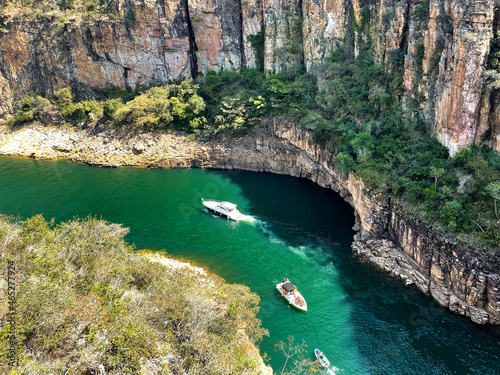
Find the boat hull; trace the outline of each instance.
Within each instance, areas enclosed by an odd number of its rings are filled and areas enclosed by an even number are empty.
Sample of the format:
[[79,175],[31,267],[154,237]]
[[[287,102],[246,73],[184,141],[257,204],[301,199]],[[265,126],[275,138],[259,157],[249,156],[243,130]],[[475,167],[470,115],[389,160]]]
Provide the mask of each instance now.
[[233,220],[238,221],[242,219],[241,213],[237,210],[235,205],[231,204],[230,210],[225,209],[220,205],[227,204],[231,203],[225,202],[220,202],[212,200],[201,200],[206,209],[213,214]]
[[209,212],[210,212],[216,215],[229,219],[229,216],[226,214],[213,209],[206,206],[205,206]]
[[[276,285],[276,288],[280,293],[289,303],[289,304],[298,309],[303,311],[307,311],[307,304],[301,293],[296,290],[293,294],[293,295],[289,294],[285,294],[282,287],[283,283],[281,283]],[[304,303],[301,304],[296,301],[300,300]]]
[[330,362],[329,361],[319,349],[315,349],[314,351],[317,361],[319,362],[322,367],[327,368],[330,366]]

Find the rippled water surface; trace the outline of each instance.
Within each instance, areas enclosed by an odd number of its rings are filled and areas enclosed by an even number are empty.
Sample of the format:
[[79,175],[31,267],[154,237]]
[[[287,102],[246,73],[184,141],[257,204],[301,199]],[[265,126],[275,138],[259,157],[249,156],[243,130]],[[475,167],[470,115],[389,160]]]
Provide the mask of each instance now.
[[[0,213],[28,217],[38,213],[59,221],[92,215],[123,224],[132,230],[126,239],[140,248],[163,249],[176,256],[207,267],[230,282],[246,284],[261,297],[260,319],[271,334],[260,345],[261,350],[270,356],[269,362],[276,372],[280,372],[285,358],[274,350],[275,343],[292,335],[299,343],[303,338],[308,346],[307,355],[313,358],[313,348],[321,349],[337,369],[336,374],[500,374],[500,336],[445,311],[413,289],[405,287],[352,257],[350,247],[353,234],[354,212],[339,196],[308,181],[285,176],[237,171],[117,169],[103,169],[61,161],[38,161],[0,157]],[[203,211],[201,197],[227,200],[236,203],[240,212],[254,217],[254,221],[231,222]],[[302,312],[289,308],[274,286],[285,276],[295,283],[307,301],[309,311]]]

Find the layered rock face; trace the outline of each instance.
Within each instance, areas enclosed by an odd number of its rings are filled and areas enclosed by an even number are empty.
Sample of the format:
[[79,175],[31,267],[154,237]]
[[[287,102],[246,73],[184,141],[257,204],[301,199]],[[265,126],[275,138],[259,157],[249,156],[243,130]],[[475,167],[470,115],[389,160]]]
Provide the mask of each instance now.
[[[488,87],[484,72],[489,69],[488,62],[492,44],[500,25],[497,0],[196,0],[116,0],[111,15],[92,22],[75,18],[62,23],[55,18],[31,23],[14,16],[4,17],[3,23],[8,33],[0,32],[0,116],[13,112],[17,101],[34,90],[40,90],[48,95],[61,88],[70,86],[78,98],[92,97],[106,86],[132,87],[140,83],[167,82],[175,78],[194,76],[207,70],[236,69],[244,67],[262,67],[266,70],[294,69],[303,65],[312,72],[337,48],[341,48],[353,57],[370,41],[370,49],[381,62],[394,63],[394,57],[404,60],[404,85],[408,95],[415,99],[439,140],[450,149],[451,156],[464,146],[486,144],[500,151],[499,89]],[[262,32],[265,39],[252,45],[250,38]]]
[[[468,254],[475,253],[473,248],[465,250],[454,238],[447,238],[430,227],[401,210],[397,203],[387,198],[374,196],[366,191],[363,184],[352,175],[338,173],[332,164],[332,154],[309,142],[309,134],[284,120],[273,120],[268,123],[266,130],[260,129],[259,135],[233,139],[229,142],[201,143],[176,134],[141,134],[126,136],[113,129],[94,135],[82,130],[38,127],[21,129],[13,132],[0,128],[0,154],[23,156],[42,159],[64,157],[74,161],[101,166],[144,166],[162,168],[203,168],[236,169],[283,174],[310,179],[321,186],[336,191],[354,207],[356,218],[356,233],[352,247],[353,251],[388,273],[403,280],[407,285],[414,285],[445,307],[458,314],[468,317],[476,323],[500,325],[500,269],[485,265]],[[492,265],[499,264],[498,260],[487,263]]]
[[[365,258],[393,276],[400,278],[408,285],[413,284],[426,294],[434,298],[439,304],[455,313],[470,318],[474,323],[500,325],[500,270],[489,268],[476,259],[466,255],[465,249],[452,238],[448,239],[418,220],[412,218],[403,212],[396,202],[367,194],[362,183],[351,175],[337,173],[331,162],[332,154],[308,142],[308,134],[284,121],[275,120],[270,126],[271,136],[243,139],[228,147],[210,147],[210,153],[192,161],[192,165],[206,167],[224,169],[237,169],[284,174],[310,179],[323,187],[335,190],[348,202],[353,206],[357,219],[356,234],[352,247],[355,253]],[[159,161],[156,166],[169,166],[168,161]]]
[[[302,65],[312,71],[335,49],[340,47],[355,56],[363,45],[371,40],[371,50],[379,60],[391,63],[391,55],[404,56],[405,86],[408,94],[416,99],[439,140],[455,155],[463,146],[487,144],[500,151],[499,91],[486,86],[484,75],[493,38],[499,29],[498,5],[496,0],[283,0],[138,0],[132,1],[118,0],[112,18],[104,17],[99,21],[83,22],[75,19],[63,24],[48,20],[33,24],[14,17],[6,21],[8,33],[0,33],[0,116],[12,113],[18,100],[36,89],[48,95],[61,88],[71,86],[78,98],[91,97],[105,86],[133,87],[139,83],[166,82],[175,78],[194,76],[201,71],[263,66],[264,70],[294,69]],[[251,36],[264,32],[263,46],[251,45]],[[263,51],[263,57],[255,53],[260,47]]]
[[243,33],[258,33],[262,22],[262,12],[258,3],[242,6],[240,0],[218,0],[214,1],[178,0],[169,1],[159,0],[132,1],[119,1],[112,18],[104,17],[99,21],[89,22],[73,19],[64,24],[50,21],[31,23],[15,17],[7,20],[8,32],[0,34],[0,114],[12,112],[15,102],[35,90],[40,90],[48,95],[64,87],[71,87],[74,94],[79,98],[92,97],[105,87],[117,86],[123,88],[154,82],[165,83],[177,78],[196,76],[200,71],[242,68],[248,60],[251,66],[255,65],[254,52]]

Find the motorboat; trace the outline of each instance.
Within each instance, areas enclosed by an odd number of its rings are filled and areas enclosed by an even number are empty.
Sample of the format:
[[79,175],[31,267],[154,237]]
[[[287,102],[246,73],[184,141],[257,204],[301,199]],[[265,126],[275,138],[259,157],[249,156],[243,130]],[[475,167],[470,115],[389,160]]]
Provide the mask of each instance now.
[[314,349],[315,356],[322,367],[327,368],[330,366],[330,362],[329,361],[323,353],[318,349]]
[[202,203],[210,212],[220,216],[225,217],[228,219],[237,220],[241,220],[242,216],[240,212],[236,209],[236,205],[232,203],[224,201],[208,200],[204,200],[202,197]]
[[288,300],[289,304],[290,304],[300,310],[307,311],[307,304],[305,300],[294,284],[292,284],[286,277],[282,282],[276,285],[276,288],[284,298]]

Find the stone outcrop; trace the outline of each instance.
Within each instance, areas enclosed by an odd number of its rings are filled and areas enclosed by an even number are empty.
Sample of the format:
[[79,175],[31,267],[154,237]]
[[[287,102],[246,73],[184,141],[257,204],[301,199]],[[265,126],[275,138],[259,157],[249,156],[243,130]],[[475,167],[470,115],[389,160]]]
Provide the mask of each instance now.
[[229,142],[208,142],[202,143],[188,139],[182,134],[157,134],[141,133],[131,137],[119,133],[115,130],[100,131],[30,127],[13,132],[0,128],[0,154],[44,158],[66,157],[72,160],[100,166],[143,166],[165,168],[203,168],[236,169],[283,174],[310,179],[321,186],[336,191],[353,206],[356,217],[356,234],[352,245],[353,251],[388,273],[403,280],[407,285],[414,285],[453,312],[467,317],[476,323],[500,325],[500,270],[496,265],[500,262],[488,262],[489,266],[472,256],[474,249],[467,249],[453,238],[448,238],[430,226],[404,212],[397,202],[381,196],[375,196],[367,192],[362,182],[352,175],[338,173],[332,164],[332,154],[309,142],[309,134],[284,120],[277,119],[266,124],[266,132],[261,129],[259,135],[233,139]]
[[[262,66],[266,70],[294,69],[303,65],[312,72],[335,48],[341,48],[354,58],[369,41],[371,51],[381,61],[388,63],[403,59],[404,69],[404,86],[408,95],[415,99],[439,140],[454,154],[464,146],[486,144],[500,151],[500,90],[489,88],[483,72],[489,69],[488,60],[495,35],[500,29],[499,4],[496,0],[232,0],[115,0],[110,15],[104,15],[93,21],[84,21],[77,15],[64,21],[49,16],[33,23],[15,15],[15,11],[5,13],[0,23],[7,32],[0,32],[0,117],[13,112],[16,102],[29,93],[39,89],[48,95],[64,87],[71,87],[77,98],[95,97],[106,86],[131,87],[143,83],[164,83],[176,78],[193,76],[211,69],[215,70]],[[265,33],[262,45],[252,45],[250,36]]]

